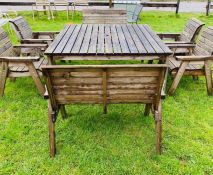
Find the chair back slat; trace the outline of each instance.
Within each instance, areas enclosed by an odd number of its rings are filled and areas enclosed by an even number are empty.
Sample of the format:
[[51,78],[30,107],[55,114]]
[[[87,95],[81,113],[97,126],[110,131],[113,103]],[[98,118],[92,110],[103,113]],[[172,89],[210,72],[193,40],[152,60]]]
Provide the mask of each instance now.
[[11,20],[10,21],[10,22],[12,25],[17,35],[17,36],[20,40],[23,39],[32,39],[33,37],[33,33],[31,28],[28,23],[24,18],[20,16],[20,17],[15,18]]
[[88,24],[126,24],[127,22],[127,17],[126,10],[110,9],[84,9],[83,12],[83,23]]
[[180,36],[180,41],[193,42],[195,42],[196,38],[198,35],[202,27],[203,25],[204,27],[204,23],[194,18],[191,19],[187,22],[185,27],[183,31]]
[[13,46],[6,32],[1,28],[0,29],[0,56],[15,56],[16,54],[14,51]]
[[194,50],[193,49],[193,54],[196,55],[205,55],[209,56],[213,55],[213,27],[209,27],[205,29],[204,29],[198,41]]

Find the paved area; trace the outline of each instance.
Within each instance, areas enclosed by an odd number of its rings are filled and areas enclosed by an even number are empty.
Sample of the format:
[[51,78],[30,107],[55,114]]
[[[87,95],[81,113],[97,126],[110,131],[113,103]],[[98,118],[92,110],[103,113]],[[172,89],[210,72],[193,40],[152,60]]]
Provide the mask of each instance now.
[[[205,14],[206,10],[206,6],[207,2],[188,2],[184,1],[183,3],[181,0],[180,7],[180,12],[204,12]],[[30,6],[0,6],[0,10],[3,11],[10,10],[8,9],[12,10],[16,10],[19,11],[24,10],[28,11],[32,9]],[[170,11],[174,11],[174,8],[156,8],[146,7],[142,10],[146,11],[151,10],[155,10]],[[86,7],[77,7],[77,10],[81,10]],[[25,1],[27,0],[18,0],[20,1]],[[105,7],[98,7],[101,8],[107,8]],[[17,0],[15,0],[17,1],[19,1]]]

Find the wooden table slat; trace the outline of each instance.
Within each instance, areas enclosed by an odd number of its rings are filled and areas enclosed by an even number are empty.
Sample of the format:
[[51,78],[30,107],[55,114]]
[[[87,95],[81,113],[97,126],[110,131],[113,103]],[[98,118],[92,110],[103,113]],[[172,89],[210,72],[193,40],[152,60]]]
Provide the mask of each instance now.
[[141,33],[141,31],[137,25],[133,25],[133,27],[138,36],[140,40],[143,44],[148,54],[149,53],[154,53],[155,51],[148,40],[147,39],[143,33],[142,31]]
[[68,25],[66,25],[64,29],[58,34],[54,40],[54,42],[52,42],[46,50],[45,53],[53,53],[55,49],[58,45],[62,39],[63,37],[66,33],[70,26]]
[[76,26],[77,25],[71,25],[63,37],[63,38],[60,43],[60,45],[59,45],[55,48],[54,53],[61,53],[62,52],[70,37],[71,37],[74,30]]
[[139,28],[143,33],[152,46],[156,53],[164,53],[164,52],[158,44],[148,32],[144,27],[144,25],[138,25]]
[[112,39],[110,26],[109,25],[105,25],[105,53],[108,54],[113,54],[112,43]]
[[97,54],[104,54],[105,52],[104,37],[104,29],[105,31],[104,26],[103,24],[100,24],[99,27],[98,37]]
[[81,25],[77,25],[74,30],[67,43],[65,47],[64,48],[62,53],[66,53],[66,54],[70,53],[77,38],[79,33],[80,28],[81,30]]
[[113,26],[112,24],[111,28],[112,40],[113,46],[114,54],[117,53],[122,53],[122,52],[118,38],[117,32],[114,24]]
[[129,31],[129,33],[130,33],[137,48],[139,53],[147,53],[147,52],[142,43],[138,37],[138,36],[134,30],[132,26],[133,25],[127,25],[127,27]]
[[121,25],[116,25],[116,29],[117,29],[118,36],[120,43],[121,48],[123,53],[130,53],[130,51],[128,47],[128,45],[125,38],[124,34],[122,30]]
[[121,25],[122,27],[123,32],[124,30],[124,35],[126,39],[130,52],[135,54],[136,53],[137,55],[138,51],[137,48],[133,40],[129,31],[127,27],[127,25]]
[[98,25],[94,25],[93,28],[92,34],[91,37],[91,41],[89,47],[88,53],[89,53],[92,54],[90,53],[96,54],[96,49],[98,34],[97,36],[98,30]]
[[89,47],[89,45],[91,37],[92,29],[93,29],[93,25],[89,24],[88,25],[87,30],[85,34],[85,35],[81,48],[80,53],[84,53],[87,54]]
[[172,54],[172,52],[163,42],[152,30],[148,25],[128,24],[77,24],[73,25],[67,25],[50,45],[45,52],[46,55],[50,56],[50,58],[56,59],[65,56],[66,58],[82,60],[87,59],[92,59],[96,60],[101,59],[118,59],[139,59],[148,56],[152,56],[156,58],[161,57],[167,58],[166,57]]
[[163,50],[165,51],[163,52],[170,52],[170,50],[162,41],[159,37],[159,36],[154,33],[148,25],[144,25],[144,26],[146,29],[155,40],[162,49]]
[[87,24],[83,24],[79,32],[78,36],[74,45],[71,51],[73,53],[79,53],[82,45],[82,42],[84,38],[86,32],[87,26]]

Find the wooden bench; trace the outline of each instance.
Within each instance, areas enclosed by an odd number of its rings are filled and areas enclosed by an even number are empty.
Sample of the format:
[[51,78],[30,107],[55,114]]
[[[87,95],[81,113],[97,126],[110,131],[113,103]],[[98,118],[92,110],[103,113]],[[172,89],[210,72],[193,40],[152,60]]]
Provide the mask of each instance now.
[[22,54],[21,51],[22,48],[30,48],[36,49],[38,53],[38,51],[47,47],[47,44],[23,44],[19,46],[12,46],[12,44],[9,39],[5,31],[1,28],[0,29],[0,96],[3,96],[7,77],[13,78],[20,77],[32,76],[33,79],[39,91],[42,96],[44,95],[44,88],[40,80],[39,71],[41,75],[41,68],[40,70],[41,65],[45,65],[47,64],[47,60],[43,58],[35,57],[27,57],[19,56]]
[[31,28],[25,19],[21,16],[18,17],[10,20],[11,25],[15,32],[17,36],[21,43],[44,43],[48,44],[52,42],[52,41],[59,32],[47,32],[41,31],[37,32],[33,32]]
[[176,44],[169,48],[173,49],[182,48],[186,48],[190,51],[190,55],[188,56],[178,56],[175,58],[171,58],[169,61],[169,67],[171,71],[171,73],[176,76],[175,77],[173,82],[169,90],[169,95],[172,95],[175,91],[183,75],[198,76],[202,76],[204,75],[206,79],[207,90],[209,95],[213,95],[212,79],[211,62],[213,59],[213,27],[207,27],[202,33],[196,45],[192,44]]
[[161,92],[165,76],[165,72],[168,66],[164,64],[149,65],[143,64],[145,65],[82,65],[68,66],[52,65],[42,67],[43,74],[45,79],[49,100],[48,108],[49,124],[50,154],[53,157],[56,151],[55,140],[55,121],[60,110],[63,118],[65,118],[66,114],[65,105],[72,104],[102,104],[104,113],[107,113],[107,107],[109,104],[124,103],[139,103],[146,104],[145,109],[145,115],[149,115],[150,110],[154,113],[154,117],[156,126],[156,149],[157,153],[161,153],[161,119],[162,115],[161,96]]
[[[192,18],[187,21],[183,30],[182,33],[159,33],[158,35],[161,39],[166,40],[173,40],[171,41],[165,41],[165,42],[169,47],[177,44],[178,43],[184,44],[195,43],[198,36],[202,28],[205,24],[202,22],[194,18]],[[183,48],[179,48],[174,52],[177,54],[188,54],[188,50]]]
[[110,9],[83,9],[83,23],[90,24],[123,24],[127,23],[127,14],[126,10]]

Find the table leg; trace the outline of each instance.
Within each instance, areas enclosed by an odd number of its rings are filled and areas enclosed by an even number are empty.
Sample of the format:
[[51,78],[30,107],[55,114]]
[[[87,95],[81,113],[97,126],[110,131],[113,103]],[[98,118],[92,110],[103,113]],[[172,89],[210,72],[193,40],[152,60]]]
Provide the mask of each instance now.
[[44,15],[46,15],[46,7],[47,6],[43,5]]
[[[168,70],[169,72],[168,67],[165,74],[165,77],[162,90],[161,93],[162,98],[165,98],[166,94],[166,87],[168,76]],[[160,64],[164,63],[168,65],[168,61],[169,57],[164,57],[166,58],[161,58],[159,62]],[[163,61],[164,60],[166,61]]]
[[47,56],[48,64],[49,65],[55,65],[56,64],[53,56]]

